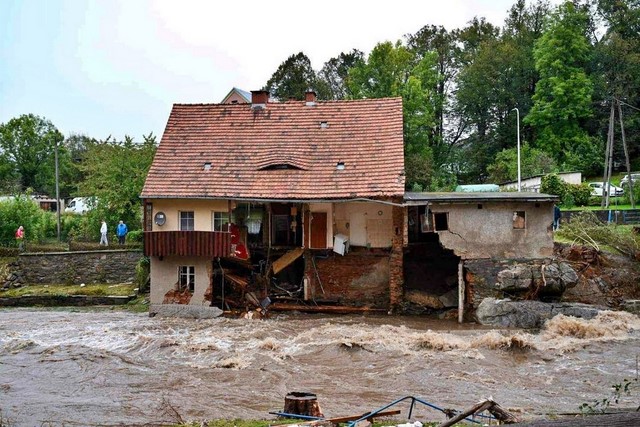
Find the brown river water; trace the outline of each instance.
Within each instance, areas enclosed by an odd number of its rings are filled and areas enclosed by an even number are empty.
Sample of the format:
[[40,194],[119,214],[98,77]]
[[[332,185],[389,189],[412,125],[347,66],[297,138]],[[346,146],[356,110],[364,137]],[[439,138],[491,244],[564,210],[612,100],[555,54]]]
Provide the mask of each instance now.
[[[283,409],[284,397],[289,391],[315,392],[325,416],[345,416],[374,410],[404,396],[415,396],[444,408],[464,409],[489,396],[501,405],[525,418],[552,413],[577,412],[580,404],[609,396],[612,385],[637,376],[637,358],[640,353],[640,318],[627,313],[607,312],[590,321],[558,316],[537,333],[490,329],[416,317],[368,316],[276,315],[267,320],[229,319],[223,318],[206,320],[150,318],[146,315],[107,310],[73,310],[0,309],[0,420],[11,426],[149,425],[220,418],[272,419],[268,412]],[[442,421],[444,417],[439,412],[418,407],[414,419]],[[398,419],[406,418],[406,407],[399,406],[403,411]],[[629,408],[634,401],[620,403]]]

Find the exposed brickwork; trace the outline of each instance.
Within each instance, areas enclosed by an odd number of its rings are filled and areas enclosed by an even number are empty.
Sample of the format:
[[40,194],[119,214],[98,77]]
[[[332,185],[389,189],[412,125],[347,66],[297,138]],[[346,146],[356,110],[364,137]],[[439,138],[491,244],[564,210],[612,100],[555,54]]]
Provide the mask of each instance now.
[[313,299],[334,301],[344,305],[361,306],[367,306],[379,308],[388,308],[389,296],[389,252],[382,250],[374,250],[358,249],[343,256],[333,253],[326,258],[317,257],[312,261],[309,250],[305,255],[307,277],[310,279],[313,291],[312,295]]
[[394,231],[392,241],[392,247],[389,261],[390,271],[389,289],[390,297],[389,303],[391,309],[396,309],[402,301],[403,297],[403,278],[404,274],[403,267],[403,247],[405,228],[405,209],[400,207],[393,207],[393,227]]

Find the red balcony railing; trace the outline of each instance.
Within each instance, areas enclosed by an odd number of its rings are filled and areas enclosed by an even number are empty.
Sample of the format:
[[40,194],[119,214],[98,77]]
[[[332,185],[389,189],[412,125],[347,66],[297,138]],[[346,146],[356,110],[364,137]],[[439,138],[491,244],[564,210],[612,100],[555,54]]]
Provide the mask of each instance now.
[[231,253],[231,237],[229,232],[197,231],[144,231],[144,252],[146,256],[169,256],[173,255],[182,256],[201,256],[213,258],[216,257],[228,257]]

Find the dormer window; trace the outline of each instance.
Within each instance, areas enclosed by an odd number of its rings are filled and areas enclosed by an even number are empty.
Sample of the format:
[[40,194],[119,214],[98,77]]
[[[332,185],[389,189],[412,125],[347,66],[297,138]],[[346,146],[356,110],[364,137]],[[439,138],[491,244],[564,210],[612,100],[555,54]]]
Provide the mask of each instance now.
[[345,163],[341,161],[337,162],[336,166],[336,170],[344,170],[345,168]]
[[263,170],[301,170],[301,168],[291,164],[285,163],[282,163],[278,164],[271,164],[261,169]]
[[211,162],[205,162],[203,166],[203,170],[207,171],[211,170],[211,166],[212,166]]

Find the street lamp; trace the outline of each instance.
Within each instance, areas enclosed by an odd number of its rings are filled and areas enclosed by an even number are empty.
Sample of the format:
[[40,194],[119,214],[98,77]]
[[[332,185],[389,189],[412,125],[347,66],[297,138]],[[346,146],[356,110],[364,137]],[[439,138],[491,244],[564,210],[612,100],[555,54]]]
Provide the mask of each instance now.
[[517,117],[517,191],[521,193],[521,165],[520,142],[520,136],[519,113],[519,109],[516,107],[511,110],[511,111],[515,110]]

